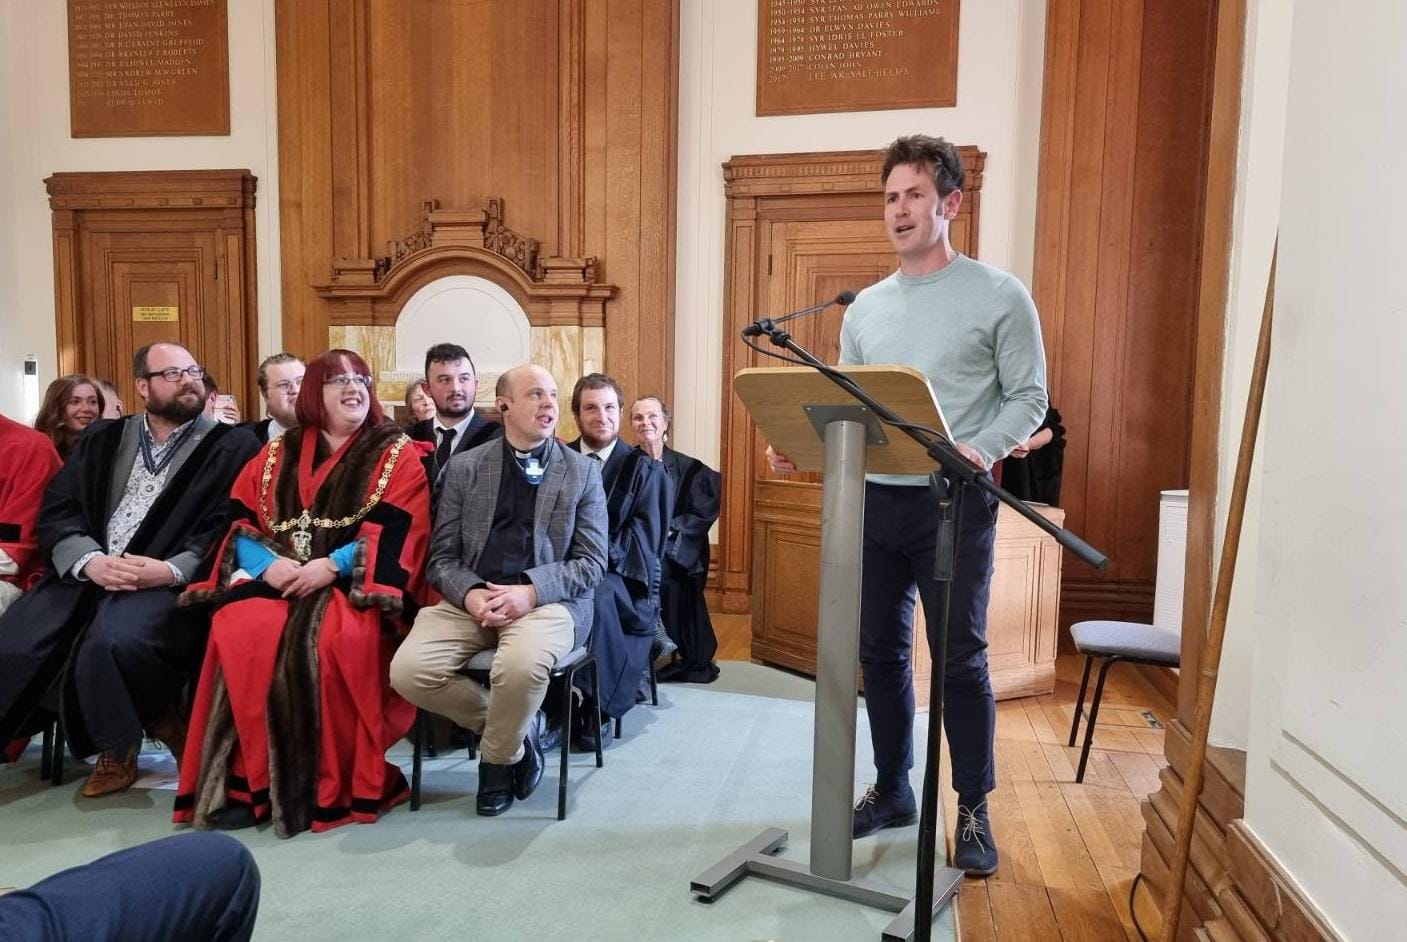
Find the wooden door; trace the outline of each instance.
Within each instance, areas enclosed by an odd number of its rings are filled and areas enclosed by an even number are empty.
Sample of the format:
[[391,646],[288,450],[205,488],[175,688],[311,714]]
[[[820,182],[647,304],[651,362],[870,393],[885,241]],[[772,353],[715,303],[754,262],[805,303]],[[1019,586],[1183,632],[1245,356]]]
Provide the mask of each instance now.
[[218,240],[212,230],[157,232],[91,232],[84,238],[85,260],[105,266],[105,276],[90,279],[85,329],[92,333],[86,361],[97,375],[115,378],[119,391],[132,412],[140,408],[130,369],[133,354],[140,346],[161,341],[176,341],[191,350],[196,360],[214,375],[223,390],[234,391],[246,414],[255,406],[240,379],[249,367],[239,352],[242,345],[229,335],[234,324],[220,302]]
[[254,281],[253,177],[244,171],[181,171],[169,172],[56,174],[48,180],[54,214],[55,270],[60,371],[82,371],[113,380],[130,413],[141,409],[131,371],[132,354],[143,345],[159,341],[180,342],[216,377],[222,391],[234,393],[246,418],[257,418],[257,322]]

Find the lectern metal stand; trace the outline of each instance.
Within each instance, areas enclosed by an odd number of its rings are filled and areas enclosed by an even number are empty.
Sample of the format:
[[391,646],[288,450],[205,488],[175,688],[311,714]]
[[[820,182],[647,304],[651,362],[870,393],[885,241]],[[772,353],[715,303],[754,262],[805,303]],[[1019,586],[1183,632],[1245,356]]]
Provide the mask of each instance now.
[[[852,828],[857,702],[856,667],[858,652],[866,445],[884,442],[883,430],[871,411],[859,405],[809,408],[814,425],[824,423],[825,448],[814,740],[810,858],[808,866],[776,857],[789,840],[787,831],[770,827],[691,881],[691,891],[700,901],[711,902],[744,876],[752,874],[898,914],[883,932],[883,940],[910,940],[915,932],[914,904],[908,893],[892,885],[852,876]],[[934,877],[933,915],[948,904],[963,879],[962,871],[940,867]]]

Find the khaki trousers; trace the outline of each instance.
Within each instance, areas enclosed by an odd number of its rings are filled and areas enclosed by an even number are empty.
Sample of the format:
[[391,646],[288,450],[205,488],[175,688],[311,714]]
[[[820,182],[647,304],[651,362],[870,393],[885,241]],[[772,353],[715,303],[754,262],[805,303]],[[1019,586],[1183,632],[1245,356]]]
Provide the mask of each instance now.
[[[575,629],[570,613],[560,604],[543,605],[500,629],[482,627],[465,611],[445,601],[419,611],[413,626],[390,663],[390,682],[394,689],[415,705],[444,716],[480,735],[482,760],[494,764],[511,764],[522,758],[524,737],[544,698],[551,670],[573,648]],[[490,690],[456,672],[476,654],[487,649],[496,649],[490,673]]]

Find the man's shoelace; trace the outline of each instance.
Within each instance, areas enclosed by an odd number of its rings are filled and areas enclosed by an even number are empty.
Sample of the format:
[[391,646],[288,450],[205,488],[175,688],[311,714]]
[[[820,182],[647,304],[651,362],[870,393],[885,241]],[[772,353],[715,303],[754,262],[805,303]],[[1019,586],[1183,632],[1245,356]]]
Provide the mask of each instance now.
[[975,812],[983,806],[979,805],[975,808],[968,808],[964,806],[958,806],[960,829],[960,840],[967,842],[975,842],[984,853],[986,848],[982,840],[984,829]]
[[877,800],[877,788],[871,784],[857,802],[855,806],[855,811],[859,812],[875,804]]

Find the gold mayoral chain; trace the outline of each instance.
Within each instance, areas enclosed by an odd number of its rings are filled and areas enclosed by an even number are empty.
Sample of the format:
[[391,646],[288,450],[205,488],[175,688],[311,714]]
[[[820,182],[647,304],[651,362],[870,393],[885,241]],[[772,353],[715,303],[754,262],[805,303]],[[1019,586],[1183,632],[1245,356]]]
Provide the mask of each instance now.
[[358,523],[382,498],[401,452],[410,439],[403,434],[393,445],[375,488],[367,503],[355,513],[338,518],[314,517],[306,508],[297,517],[274,523],[268,508],[268,492],[277,455],[283,440],[279,438],[271,442],[262,475],[259,507],[264,523],[277,535],[293,529],[290,539],[294,553],[301,562],[306,562],[311,554],[312,533],[310,528],[339,529]]

